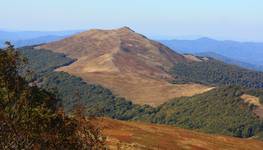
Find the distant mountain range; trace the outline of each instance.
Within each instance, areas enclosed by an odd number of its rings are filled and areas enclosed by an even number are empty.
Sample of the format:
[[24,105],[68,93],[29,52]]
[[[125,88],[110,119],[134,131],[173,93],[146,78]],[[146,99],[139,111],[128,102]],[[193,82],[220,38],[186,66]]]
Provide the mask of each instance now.
[[200,53],[197,53],[194,55],[206,57],[210,57],[224,62],[228,64],[231,64],[243,67],[248,69],[260,71],[263,71],[263,66],[259,65],[255,65],[248,63],[240,61],[233,59],[230,58],[213,52],[204,52]]
[[5,41],[9,41],[13,43],[16,47],[20,47],[30,45],[34,45],[43,43],[47,43],[53,41],[59,40],[72,35],[80,32],[80,30],[76,30],[72,31],[46,31],[48,32],[42,31],[4,31],[0,31],[0,47],[3,47]]
[[240,65],[247,68],[254,69],[262,71],[263,61],[263,43],[246,42],[226,41],[220,41],[208,38],[199,38],[201,39],[193,40],[171,40],[161,41],[162,43],[176,51],[183,53],[190,53],[195,54],[206,53],[205,57],[206,56],[211,56],[224,61],[227,63],[231,63]]

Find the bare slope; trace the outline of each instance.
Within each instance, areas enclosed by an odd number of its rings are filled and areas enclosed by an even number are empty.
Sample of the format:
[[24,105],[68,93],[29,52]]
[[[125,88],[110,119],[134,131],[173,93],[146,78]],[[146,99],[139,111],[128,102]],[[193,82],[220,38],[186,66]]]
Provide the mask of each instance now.
[[169,75],[168,70],[177,62],[194,60],[176,53],[161,44],[154,41],[150,40],[126,27],[115,30],[92,30],[55,42],[44,45],[37,48],[47,49],[65,54],[72,58],[77,59],[77,61],[71,65],[66,67],[60,68],[57,70],[67,72],[73,75],[79,76],[86,80],[99,84],[112,90],[114,93],[132,100],[137,103],[142,104],[158,105],[172,98],[182,96],[189,96],[209,90],[209,87],[196,84],[173,85],[168,82],[173,77]]
[[250,104],[252,104],[256,106],[255,110],[254,111],[255,114],[262,119],[263,117],[263,106],[260,102],[259,98],[251,95],[245,94],[244,93],[241,97],[244,101]]
[[206,134],[179,128],[171,126],[148,124],[141,123],[135,122],[130,122],[120,121],[104,118],[100,118],[92,121],[99,125],[103,129],[103,133],[107,138],[107,142],[112,150],[122,149],[129,150],[162,150],[175,149],[208,150],[220,150],[224,149],[231,150],[258,150],[262,149],[263,142],[251,139],[243,139],[224,136]]

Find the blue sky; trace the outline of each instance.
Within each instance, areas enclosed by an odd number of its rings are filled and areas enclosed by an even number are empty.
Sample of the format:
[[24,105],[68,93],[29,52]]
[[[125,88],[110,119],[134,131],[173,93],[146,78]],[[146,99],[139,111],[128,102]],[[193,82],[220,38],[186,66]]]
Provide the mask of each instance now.
[[221,39],[225,39],[249,41],[263,41],[263,0],[185,0],[97,0],[0,0],[0,29],[23,30],[72,30],[98,28],[116,28],[124,26],[129,26],[138,32],[158,38],[188,37],[205,36]]

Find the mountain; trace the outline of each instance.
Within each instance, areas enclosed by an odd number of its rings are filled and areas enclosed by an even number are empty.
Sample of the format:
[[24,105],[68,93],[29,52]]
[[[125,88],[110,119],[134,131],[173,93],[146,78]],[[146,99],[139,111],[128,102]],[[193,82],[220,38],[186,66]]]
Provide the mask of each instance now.
[[9,41],[17,47],[21,47],[24,46],[41,44],[50,42],[62,39],[69,36],[77,33],[81,31],[46,31],[48,32],[42,31],[4,31],[0,31],[0,47],[3,47],[5,41]]
[[67,36],[72,35],[76,33],[81,32],[77,30],[75,31],[0,31],[0,39],[3,40],[19,41],[20,40],[27,40],[36,38],[41,37],[53,35],[58,36]]
[[70,65],[65,67],[59,68],[58,71],[63,71],[82,78],[87,81],[102,85],[120,96],[127,98],[139,104],[147,104],[155,106],[175,97],[185,96],[189,96],[209,90],[210,90],[210,87],[198,84],[172,84],[168,82],[173,81],[173,76],[170,75],[169,70],[178,62],[191,62],[196,60],[186,57],[175,52],[163,45],[135,32],[127,27],[123,27],[123,28],[111,30],[92,30],[69,37],[59,41],[48,43],[48,44],[36,47],[36,49],[45,49],[64,54],[72,58],[78,60]]
[[66,37],[67,36],[59,36],[53,35],[49,35],[47,36],[43,36],[32,39],[25,40],[13,41],[12,44],[13,44],[17,47],[21,47],[31,45],[36,45],[40,44],[47,43],[55,41],[60,40]]
[[[139,49],[146,45],[151,46],[154,41],[150,40],[128,28],[123,28],[114,30],[92,30],[92,37],[90,31],[79,34],[86,34],[79,38],[75,39],[78,35],[59,41],[36,47],[32,46],[26,47],[19,49],[22,54],[28,58],[28,68],[34,70],[30,74],[33,78],[33,83],[50,92],[55,91],[56,95],[61,101],[63,108],[67,113],[71,113],[76,104],[81,104],[85,110],[85,115],[90,116],[100,116],[123,120],[133,120],[151,123],[167,124],[199,131],[217,134],[228,135],[246,138],[248,137],[262,139],[262,99],[263,93],[260,89],[250,92],[239,87],[223,87],[226,85],[233,85],[247,87],[254,87],[258,88],[262,87],[262,73],[241,68],[234,65],[229,65],[211,58],[195,56],[190,54],[182,55],[174,52],[167,48],[161,49],[157,46],[162,45],[158,43],[155,49],[151,48],[149,53],[147,49]],[[162,89],[163,83],[170,84],[169,88],[174,87],[178,87],[177,93],[190,92],[199,88],[190,85],[202,85],[197,83],[202,83],[208,92],[204,92],[190,97],[183,97],[175,96],[172,98],[161,101],[152,106],[139,104],[152,104],[151,101],[144,101],[141,103],[132,99],[133,103],[126,97],[122,98],[109,88],[105,88],[105,80],[114,85],[116,79],[114,76],[120,77],[119,89],[123,88],[129,92],[133,90],[125,83],[131,79],[137,83],[133,86],[144,92],[140,95],[154,95],[157,90],[160,94],[167,95],[167,90]],[[135,48],[129,49],[123,49],[117,41],[126,41],[131,38],[136,40]],[[70,40],[58,46],[67,46],[56,53],[54,48],[47,50],[46,46],[55,45],[65,40]],[[75,72],[70,72],[66,69],[72,67],[75,63],[75,71],[87,71],[78,77]],[[132,61],[130,59],[138,61],[144,72],[135,67],[130,65]],[[98,61],[101,55],[109,55],[113,48],[115,53],[103,61]],[[91,74],[95,76],[103,74],[105,78],[99,78],[100,80],[84,77]],[[119,61],[120,57],[115,56],[121,55],[130,63]],[[172,62],[171,67],[159,67],[168,62]],[[101,68],[102,64],[109,64],[109,59],[112,67]],[[155,74],[149,74],[149,66],[155,69]],[[155,83],[151,90],[148,83],[144,81],[151,81]],[[159,73],[168,74],[166,78],[160,77]],[[74,51],[76,45],[80,47],[81,51]],[[173,59],[169,59],[164,55],[169,53]],[[72,46],[74,50],[63,51]],[[166,59],[156,60],[160,55]],[[151,93],[143,91],[147,87]],[[93,74],[94,69],[101,69]],[[93,61],[97,62],[92,65],[88,65]],[[86,46],[87,43],[93,46]],[[175,84],[170,83],[176,80]],[[159,62],[157,67],[155,62]],[[83,44],[75,44],[81,42]],[[156,71],[156,67],[160,70]]]
[[195,55],[205,57],[210,57],[221,61],[227,64],[230,64],[240,66],[244,68],[245,68],[258,71],[263,71],[263,66],[258,65],[254,65],[249,63],[244,62],[232,59],[222,55],[218,54],[214,52],[204,52],[200,53],[196,53]]
[[[74,76],[64,72],[54,71],[55,69],[73,64],[76,60],[68,58],[65,54],[56,53],[42,49],[36,50],[30,47],[19,48],[19,52],[25,56],[28,60],[24,73],[29,73],[25,70],[31,70],[28,79],[43,89],[56,94],[61,101],[61,105],[66,113],[71,113],[76,104],[81,104],[85,109],[85,115],[90,116],[101,116],[124,120],[134,120],[152,123],[176,125],[176,126],[205,132],[242,137],[257,137],[262,139],[261,119],[257,117],[262,117],[262,105],[263,91],[259,89],[257,90],[247,90],[235,87],[217,87],[207,92],[189,97],[185,97],[173,99],[157,107],[153,107],[146,105],[141,105],[135,104],[127,99],[116,96],[110,90],[88,81],[84,82],[81,78]],[[195,57],[190,55],[186,55],[187,59],[192,59],[200,62],[199,57]],[[198,69],[203,72],[197,74],[204,74],[205,70]],[[178,69],[189,69],[186,66]],[[225,120],[223,123],[222,118]]]
[[206,85],[215,86],[226,86],[233,85],[242,87],[247,88],[262,89],[263,87],[263,72],[260,72],[247,69],[234,65],[230,65],[218,60],[210,58],[209,57],[206,61],[184,62],[180,62],[176,64],[170,69],[170,73],[175,77],[174,83],[201,83]]
[[263,64],[263,58],[261,57],[263,54],[263,43],[244,42],[228,41],[218,41],[213,39],[207,38],[199,38],[201,39],[193,40],[175,40],[161,41],[162,43],[171,48],[174,50],[184,53],[189,53],[196,54],[194,53],[212,52],[228,57],[228,58],[247,63],[258,66],[262,66]]

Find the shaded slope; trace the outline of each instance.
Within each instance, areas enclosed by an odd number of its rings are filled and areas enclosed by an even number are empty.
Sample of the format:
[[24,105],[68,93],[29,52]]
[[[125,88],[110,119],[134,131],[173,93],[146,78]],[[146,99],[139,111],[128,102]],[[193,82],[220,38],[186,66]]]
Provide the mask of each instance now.
[[22,47],[18,49],[19,53],[20,53],[27,59],[27,63],[26,66],[23,67],[21,71],[22,74],[27,77],[27,80],[36,80],[42,76],[48,73],[52,72],[56,69],[63,66],[66,66],[73,63],[75,60],[65,56],[65,54],[61,54],[52,52],[53,51],[43,50],[41,49],[37,51],[32,48],[35,46],[25,46],[27,47]]
[[262,72],[258,72],[246,69],[233,65],[229,65],[219,61],[212,59],[207,60],[209,61],[195,62],[189,62],[191,63],[186,62],[178,63],[171,69],[171,73],[176,77],[177,77],[175,81],[178,82],[192,82],[213,85],[235,85],[244,87],[249,88],[263,88],[263,74]]

